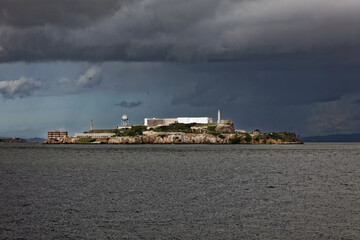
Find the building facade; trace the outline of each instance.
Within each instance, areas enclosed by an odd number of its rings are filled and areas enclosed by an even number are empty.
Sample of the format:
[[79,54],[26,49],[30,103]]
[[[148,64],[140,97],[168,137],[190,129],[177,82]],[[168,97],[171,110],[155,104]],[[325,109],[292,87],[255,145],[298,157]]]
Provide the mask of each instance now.
[[207,124],[212,123],[212,118],[206,117],[178,117],[177,120],[178,123],[190,124],[190,123]]
[[145,118],[144,121],[144,125],[149,127],[164,126],[169,125],[175,123],[181,123],[188,124],[192,123],[207,124],[212,123],[212,118],[206,117],[179,117],[177,118]]
[[172,124],[177,122],[177,118],[145,118],[144,121],[144,125],[149,127],[164,126]]
[[79,138],[110,138],[116,135],[114,134],[116,133],[77,133],[73,136]]
[[48,134],[48,139],[55,139],[64,138],[68,137],[68,132],[66,131],[61,131],[55,130],[57,131],[49,131]]

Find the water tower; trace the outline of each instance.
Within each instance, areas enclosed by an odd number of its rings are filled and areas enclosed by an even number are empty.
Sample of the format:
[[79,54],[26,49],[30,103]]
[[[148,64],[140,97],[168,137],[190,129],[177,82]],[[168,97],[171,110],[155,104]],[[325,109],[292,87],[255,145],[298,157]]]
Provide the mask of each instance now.
[[122,118],[122,126],[128,126],[128,116],[127,115],[123,115]]

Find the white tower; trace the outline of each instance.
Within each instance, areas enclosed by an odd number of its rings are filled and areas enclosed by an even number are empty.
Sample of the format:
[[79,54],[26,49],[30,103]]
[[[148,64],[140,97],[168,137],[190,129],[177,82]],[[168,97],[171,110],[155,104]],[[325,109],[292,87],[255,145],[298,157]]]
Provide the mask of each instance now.
[[128,116],[127,115],[123,115],[122,118],[122,125],[124,126],[128,126]]
[[221,121],[220,110],[218,110],[218,116],[217,123],[219,124]]
[[91,120],[90,125],[90,130],[93,130],[93,120]]

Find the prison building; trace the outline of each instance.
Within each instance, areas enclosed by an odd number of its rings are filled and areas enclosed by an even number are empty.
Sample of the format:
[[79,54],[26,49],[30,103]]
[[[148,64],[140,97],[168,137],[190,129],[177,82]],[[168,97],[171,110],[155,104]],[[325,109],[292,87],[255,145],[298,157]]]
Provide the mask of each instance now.
[[145,118],[144,121],[144,125],[149,127],[164,126],[172,124],[177,122],[177,118]]
[[96,138],[94,139],[101,138],[110,138],[116,135],[115,133],[75,133],[74,137],[81,138]]
[[150,127],[162,126],[166,126],[175,123],[182,123],[187,124],[194,123],[203,124],[207,124],[212,123],[212,118],[206,117],[180,117],[176,118],[145,118],[144,121],[144,125]]
[[48,139],[53,139],[64,138],[68,137],[68,132],[66,131],[61,131],[55,130],[57,131],[49,131],[48,134]]
[[212,123],[212,118],[206,117],[178,117],[177,120],[178,123],[190,124],[190,123],[207,124]]

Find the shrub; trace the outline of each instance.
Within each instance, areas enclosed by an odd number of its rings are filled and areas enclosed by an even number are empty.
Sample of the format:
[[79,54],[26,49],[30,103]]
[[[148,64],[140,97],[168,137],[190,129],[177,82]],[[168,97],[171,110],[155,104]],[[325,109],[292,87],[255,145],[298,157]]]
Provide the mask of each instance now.
[[245,133],[245,141],[248,143],[250,143],[252,139],[251,135],[247,133]]
[[223,139],[227,138],[225,136],[220,134],[219,137],[219,138]]
[[81,138],[76,142],[81,143],[91,143],[96,141],[96,139],[92,138]]
[[178,132],[191,133],[192,131],[191,127],[195,126],[197,124],[193,123],[189,124],[179,123],[175,123],[168,125],[164,126],[160,126],[155,128],[154,131],[161,132]]
[[210,131],[215,131],[216,126],[209,126],[206,128]]
[[205,131],[209,134],[211,134],[215,136],[218,136],[223,133],[219,131],[214,130],[216,129],[216,125],[214,126],[209,126],[207,127],[207,131]]
[[241,142],[241,138],[239,137],[232,137],[234,138],[230,138],[229,141],[231,144],[240,144]]
[[143,130],[144,131],[148,128],[145,126],[139,125],[141,126],[132,126],[131,128],[127,129],[116,130],[115,132],[117,136],[138,136],[143,134]]

